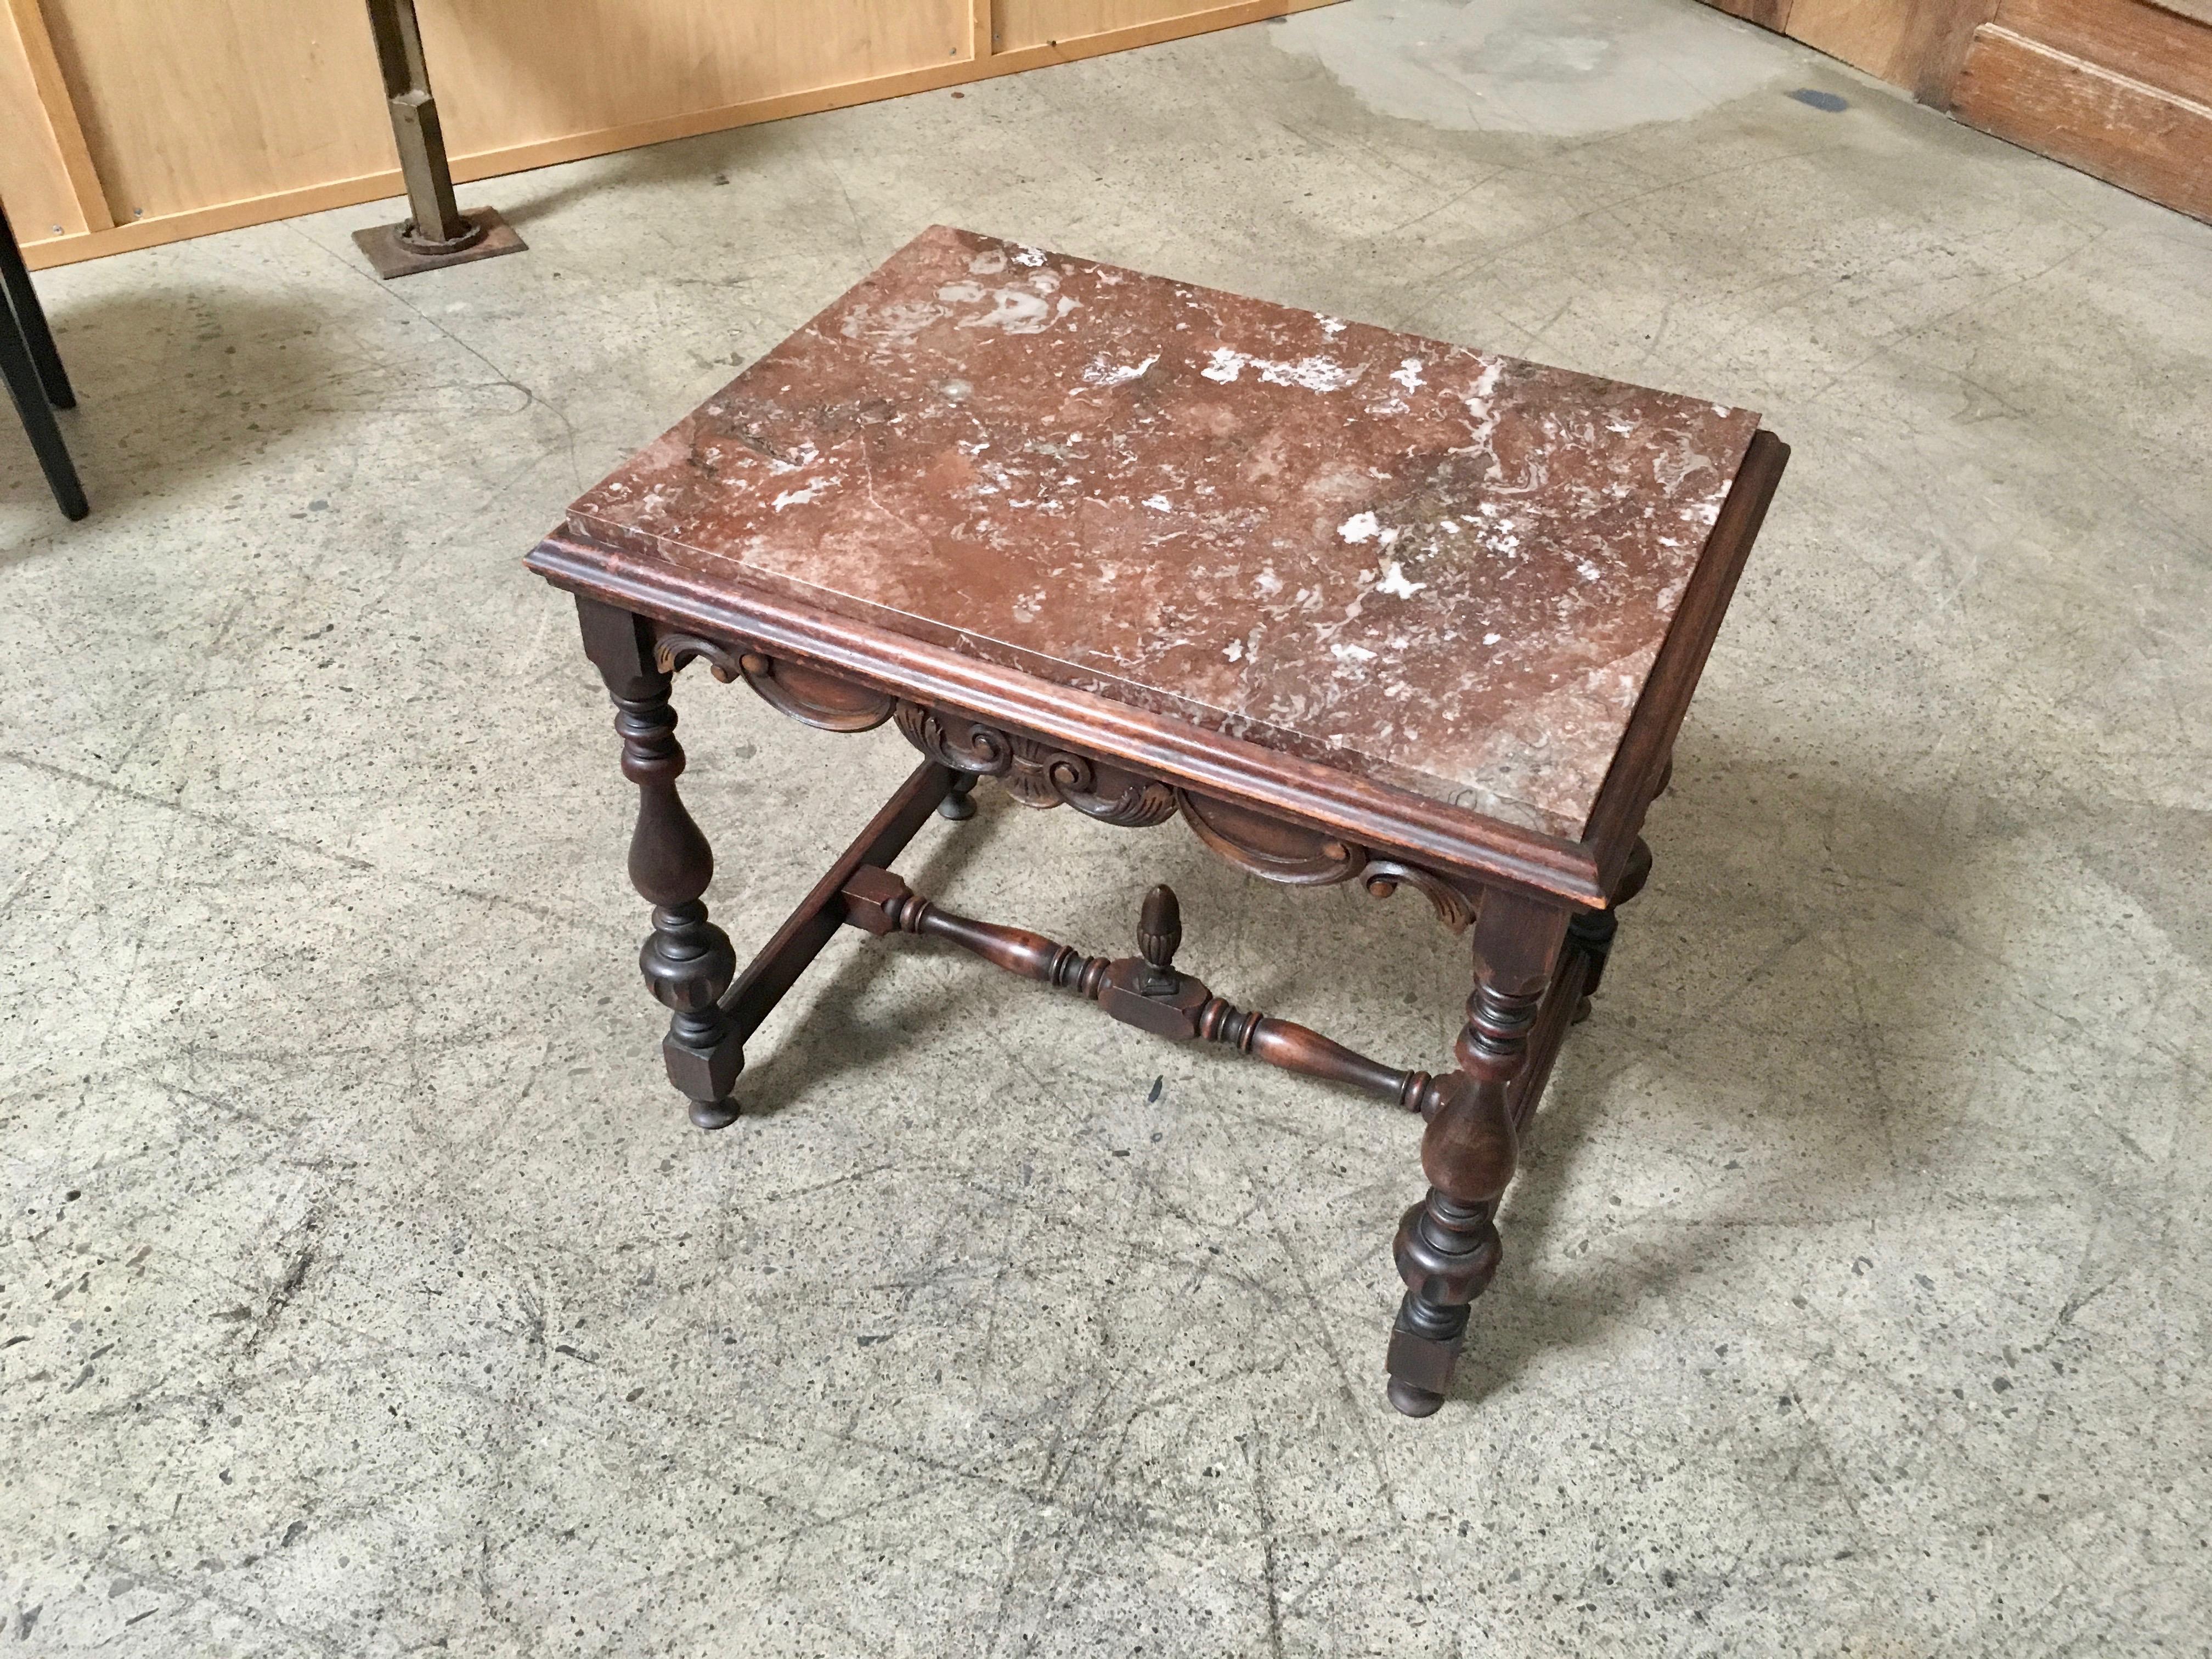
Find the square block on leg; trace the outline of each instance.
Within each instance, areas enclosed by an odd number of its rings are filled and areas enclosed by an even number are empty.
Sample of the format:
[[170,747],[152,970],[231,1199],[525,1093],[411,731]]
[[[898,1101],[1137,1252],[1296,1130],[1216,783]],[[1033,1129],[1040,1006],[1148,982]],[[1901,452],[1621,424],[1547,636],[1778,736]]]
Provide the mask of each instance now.
[[742,1042],[733,1034],[725,1036],[709,1048],[698,1048],[679,1042],[672,1035],[664,1040],[663,1054],[671,1083],[681,1094],[696,1102],[720,1102],[727,1098],[744,1067]]
[[1386,1358],[1386,1368],[1390,1378],[1388,1394],[1392,1405],[1407,1416],[1430,1415],[1441,1407],[1464,1340],[1464,1329],[1449,1339],[1438,1339],[1407,1328],[1401,1316],[1393,1331]]

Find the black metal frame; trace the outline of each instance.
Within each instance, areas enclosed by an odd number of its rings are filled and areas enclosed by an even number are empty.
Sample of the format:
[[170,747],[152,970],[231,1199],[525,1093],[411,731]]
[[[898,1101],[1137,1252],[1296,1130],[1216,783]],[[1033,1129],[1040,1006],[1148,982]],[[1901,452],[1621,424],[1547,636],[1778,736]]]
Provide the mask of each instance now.
[[526,246],[495,209],[482,208],[464,212],[457,207],[439,112],[432,92],[414,0],[368,0],[368,9],[411,215],[401,223],[356,232],[355,239],[380,276],[388,279],[524,250]]
[[0,286],[4,286],[6,302],[0,313],[0,368],[58,505],[70,520],[82,520],[90,509],[52,410],[76,407],[76,398],[4,209],[0,207]]

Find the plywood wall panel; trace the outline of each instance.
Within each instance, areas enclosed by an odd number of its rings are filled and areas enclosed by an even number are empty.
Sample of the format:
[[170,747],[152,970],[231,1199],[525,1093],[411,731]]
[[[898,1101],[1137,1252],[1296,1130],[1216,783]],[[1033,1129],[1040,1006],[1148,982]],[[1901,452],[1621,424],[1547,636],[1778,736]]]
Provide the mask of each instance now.
[[1995,15],[1999,0],[1705,0],[1708,4],[1799,40],[1912,92],[1923,101],[1944,108],[1975,28]]
[[99,173],[118,224],[308,187],[392,167],[394,150],[362,0],[43,0],[46,17]]
[[[1031,69],[1333,3],[1330,0],[417,0],[456,179],[470,181],[641,145]],[[53,79],[82,114],[82,200],[101,204],[101,218],[27,252],[36,268],[400,193],[401,185],[362,0],[0,0],[0,7],[44,7],[55,50]],[[22,143],[0,162],[0,184],[42,208],[55,194]]]
[[1953,111],[1964,121],[2194,216],[2212,222],[2212,106],[2174,95],[1991,24],[1978,30],[1961,75]]
[[2212,27],[2170,9],[2130,0],[2003,0],[1994,21],[2014,34],[2080,58],[2172,94],[2212,105]]
[[1706,0],[1716,9],[1778,33],[1787,33],[1791,0]]
[[1011,52],[1152,23],[1200,9],[1188,0],[996,0],[996,37],[999,50]]
[[5,7],[0,7],[0,203],[4,203],[20,241],[27,246],[88,228],[48,118],[19,27]]
[[1913,78],[1910,54],[1916,6],[1903,0],[1790,0],[1784,28],[1790,36],[1895,84],[1911,85]]
[[1913,78],[1899,82],[1911,89],[1918,100],[1936,108],[1948,110],[1960,72],[1977,28],[1995,16],[2000,0],[1930,0],[1915,9],[1915,23],[1908,51]]
[[416,0],[448,144],[456,156],[502,150],[946,64],[968,56],[971,0],[564,0],[558,28],[547,27],[545,0]]

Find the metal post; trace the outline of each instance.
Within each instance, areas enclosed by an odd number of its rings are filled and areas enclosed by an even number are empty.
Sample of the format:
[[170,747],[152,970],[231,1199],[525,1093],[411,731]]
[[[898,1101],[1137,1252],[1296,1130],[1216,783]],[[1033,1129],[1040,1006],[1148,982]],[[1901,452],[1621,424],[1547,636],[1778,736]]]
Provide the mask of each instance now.
[[0,279],[4,279],[5,296],[0,296],[0,377],[14,399],[56,501],[69,519],[82,520],[90,511],[52,409],[74,407],[76,400],[3,210],[0,211]]
[[456,252],[481,238],[483,231],[462,216],[455,202],[441,129],[423,58],[419,24],[412,0],[370,0],[368,9],[412,214],[410,222],[398,232],[402,239],[424,253]]
[[410,219],[398,225],[356,233],[355,239],[385,279],[524,249],[525,244],[495,210],[483,209],[464,213],[456,204],[438,111],[428,78],[414,0],[368,0],[368,7],[411,210]]

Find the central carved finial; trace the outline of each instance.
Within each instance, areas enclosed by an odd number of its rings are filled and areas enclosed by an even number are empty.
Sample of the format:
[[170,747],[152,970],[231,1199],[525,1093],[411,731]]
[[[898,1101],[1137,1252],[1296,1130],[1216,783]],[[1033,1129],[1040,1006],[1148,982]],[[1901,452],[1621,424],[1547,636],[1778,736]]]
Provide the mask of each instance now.
[[1179,902],[1171,888],[1164,884],[1153,886],[1144,896],[1140,913],[1139,945],[1148,968],[1139,988],[1146,995],[1170,995],[1180,988],[1181,977],[1172,968],[1173,957],[1182,939]]

